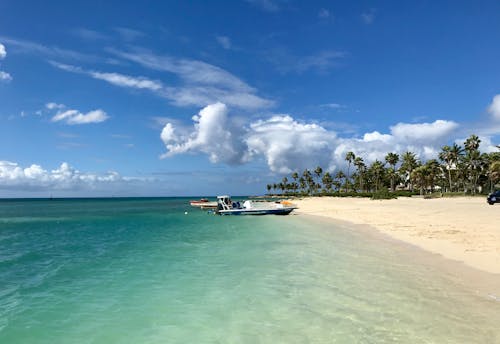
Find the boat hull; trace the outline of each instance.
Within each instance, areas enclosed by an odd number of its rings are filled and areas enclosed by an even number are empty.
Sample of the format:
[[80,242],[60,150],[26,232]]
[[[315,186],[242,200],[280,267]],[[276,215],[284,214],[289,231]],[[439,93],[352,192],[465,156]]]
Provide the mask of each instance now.
[[287,215],[291,213],[295,208],[291,207],[287,208],[269,209],[237,209],[223,210],[219,210],[217,213],[220,215]]

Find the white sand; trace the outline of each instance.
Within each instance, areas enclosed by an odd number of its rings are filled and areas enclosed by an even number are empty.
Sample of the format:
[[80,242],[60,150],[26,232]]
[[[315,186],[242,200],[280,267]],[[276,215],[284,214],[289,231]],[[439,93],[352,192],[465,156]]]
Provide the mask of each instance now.
[[300,207],[295,211],[300,214],[318,215],[359,224],[369,225],[392,237],[417,246],[423,249],[440,254],[446,258],[457,260],[477,269],[492,273],[500,273],[500,203],[493,206],[487,204],[485,198],[472,198],[468,197],[435,199],[409,198],[404,197],[393,200],[383,200],[377,201],[361,198],[315,197],[292,201]]

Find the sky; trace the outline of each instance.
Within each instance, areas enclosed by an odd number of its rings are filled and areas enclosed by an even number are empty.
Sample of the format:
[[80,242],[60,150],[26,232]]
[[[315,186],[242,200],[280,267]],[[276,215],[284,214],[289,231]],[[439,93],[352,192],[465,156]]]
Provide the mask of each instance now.
[[266,193],[266,184],[280,180],[285,174],[319,166],[331,172],[345,168],[345,152],[352,151],[369,163],[392,152],[414,151],[422,161],[436,157],[443,144],[462,143],[471,133],[480,136],[482,152],[496,151],[500,136],[500,1],[308,1],[278,0],[190,1],[0,1],[0,197],[63,197],[252,195]]

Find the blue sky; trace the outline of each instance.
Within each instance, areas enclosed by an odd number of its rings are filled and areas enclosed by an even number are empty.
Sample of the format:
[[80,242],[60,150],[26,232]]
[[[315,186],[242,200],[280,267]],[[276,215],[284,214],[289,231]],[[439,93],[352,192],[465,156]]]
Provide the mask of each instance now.
[[93,196],[151,196],[235,194],[256,194],[265,192],[265,185],[292,171],[320,165],[332,171],[344,167],[343,157],[350,149],[370,162],[391,152],[415,151],[423,161],[434,156],[442,145],[462,141],[473,132],[482,137],[482,151],[493,151],[500,138],[500,4],[496,1],[394,1],[372,2],[266,0],[158,2],[79,1],[23,2],[9,0],[0,2],[0,197]]

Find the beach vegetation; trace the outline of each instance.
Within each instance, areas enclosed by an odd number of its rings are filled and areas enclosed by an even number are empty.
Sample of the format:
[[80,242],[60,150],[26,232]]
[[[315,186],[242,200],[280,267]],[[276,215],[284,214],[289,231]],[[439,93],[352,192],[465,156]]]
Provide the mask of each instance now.
[[468,195],[485,194],[500,188],[500,147],[498,152],[485,153],[480,151],[481,141],[477,135],[472,135],[464,141],[463,146],[456,143],[444,146],[435,158],[423,161],[413,152],[407,151],[401,154],[390,152],[386,154],[383,160],[376,160],[367,165],[364,158],[350,151],[345,154],[346,169],[325,170],[320,166],[302,171],[294,171],[289,176],[285,176],[277,183],[266,184],[268,195],[293,196],[308,196],[369,197],[373,199],[387,199],[395,197],[408,197],[416,195],[421,195],[427,197],[452,197],[456,195]]

